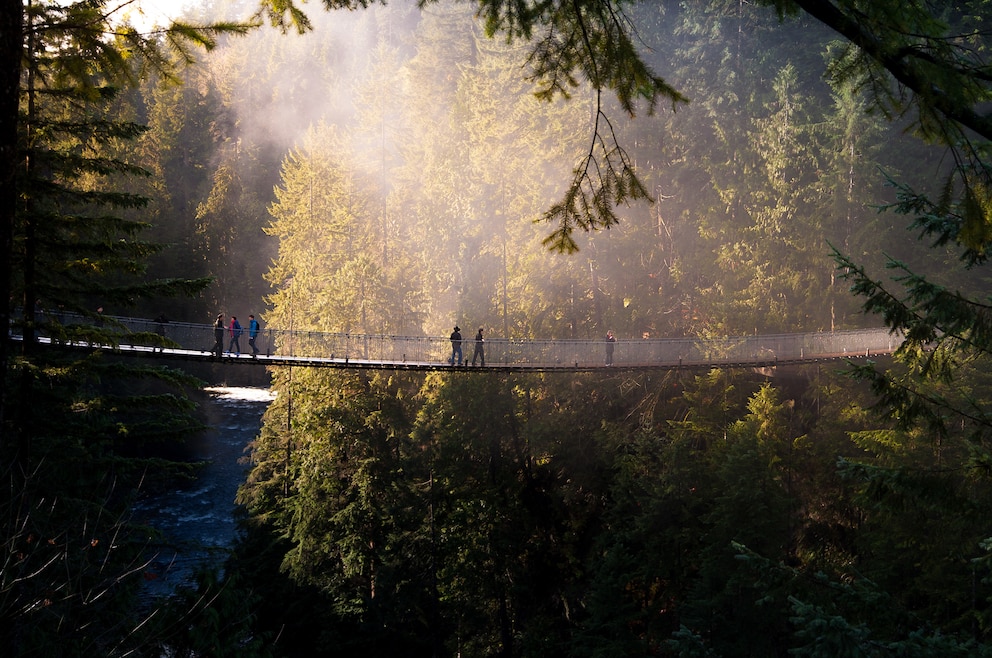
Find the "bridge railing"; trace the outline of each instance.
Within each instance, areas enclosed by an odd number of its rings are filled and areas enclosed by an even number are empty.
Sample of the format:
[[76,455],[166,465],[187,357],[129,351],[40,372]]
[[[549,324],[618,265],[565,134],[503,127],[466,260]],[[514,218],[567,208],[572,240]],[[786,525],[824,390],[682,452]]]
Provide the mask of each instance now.
[[[613,364],[617,366],[679,366],[770,364],[893,352],[902,340],[885,329],[868,329],[817,333],[783,334],[702,339],[694,338],[619,340],[613,345]],[[352,334],[263,328],[256,337],[255,346],[261,355],[305,360],[328,359],[346,362],[366,362],[404,364],[445,364],[451,356],[451,343],[447,337]],[[607,342],[602,340],[527,340],[488,338],[484,344],[486,364],[492,366],[589,368],[605,365]],[[110,330],[117,344],[178,349],[206,353],[212,352],[216,342],[212,325],[112,316],[99,320]],[[55,340],[78,342],[92,340],[94,320],[77,314],[48,314],[43,316],[46,325],[41,332]],[[241,355],[251,354],[248,329],[243,328],[239,341]],[[470,338],[462,342],[463,357],[470,364],[476,342]],[[225,326],[222,342],[223,351],[227,353],[231,340],[230,330]]]

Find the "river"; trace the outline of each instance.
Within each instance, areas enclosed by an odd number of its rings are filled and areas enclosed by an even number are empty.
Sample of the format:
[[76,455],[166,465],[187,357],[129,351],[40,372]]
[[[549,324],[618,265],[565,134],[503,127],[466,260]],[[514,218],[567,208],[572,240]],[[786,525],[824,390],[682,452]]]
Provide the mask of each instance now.
[[235,496],[249,466],[241,462],[248,444],[259,434],[262,415],[274,396],[268,389],[249,387],[211,387],[206,389],[210,396],[210,402],[204,405],[211,428],[199,441],[190,446],[193,458],[206,462],[196,479],[165,493],[141,500],[135,508],[136,519],[158,529],[163,535],[161,541],[154,542],[144,574],[148,596],[155,597],[171,593],[178,586],[191,583],[193,574],[200,565],[221,565],[236,537]]

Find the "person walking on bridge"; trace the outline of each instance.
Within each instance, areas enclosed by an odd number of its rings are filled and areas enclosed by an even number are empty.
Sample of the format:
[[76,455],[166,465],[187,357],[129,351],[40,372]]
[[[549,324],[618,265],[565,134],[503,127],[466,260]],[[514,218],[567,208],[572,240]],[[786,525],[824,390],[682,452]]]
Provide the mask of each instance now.
[[462,337],[460,333],[460,328],[456,325],[450,336],[450,339],[452,347],[452,354],[449,360],[449,365],[457,366],[461,366],[463,361],[462,346]]
[[254,315],[250,313],[249,318],[249,324],[248,328],[249,334],[249,345],[252,350],[252,356],[256,356],[259,352],[255,342],[260,330],[260,326]]
[[[156,333],[164,339],[166,335],[165,326],[169,321],[167,317],[163,313],[156,317],[154,321],[156,324]],[[159,351],[164,351],[164,346],[160,346],[156,349]]]
[[242,333],[242,328],[236,316],[232,316],[230,327],[230,343],[228,347],[228,352],[234,352],[235,356],[240,356],[240,337]]
[[216,318],[214,324],[214,331],[215,343],[212,349],[212,351],[218,358],[222,356],[223,352],[224,330],[225,332],[224,319],[224,313],[219,313]]
[[484,328],[480,327],[475,338],[475,350],[473,355],[472,366],[476,366],[476,360],[481,357],[481,366],[484,367],[485,363],[483,329]]
[[606,344],[605,353],[606,351],[605,365],[612,366],[613,364],[614,349],[616,340],[612,330],[608,330],[606,337]]

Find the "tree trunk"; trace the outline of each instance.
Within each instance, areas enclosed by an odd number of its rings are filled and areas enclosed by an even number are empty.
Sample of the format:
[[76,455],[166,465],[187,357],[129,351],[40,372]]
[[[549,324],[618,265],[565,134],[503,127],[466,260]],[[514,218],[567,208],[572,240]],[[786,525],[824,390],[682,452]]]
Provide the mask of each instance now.
[[[13,244],[13,230],[17,196],[15,186],[18,102],[18,95],[21,65],[23,6],[21,0],[0,0],[0,300],[5,300],[0,307],[0,327],[4,331],[0,341],[0,376],[6,378],[10,344],[6,334],[11,318],[11,259]],[[6,386],[0,386],[0,447],[3,447],[6,425]]]

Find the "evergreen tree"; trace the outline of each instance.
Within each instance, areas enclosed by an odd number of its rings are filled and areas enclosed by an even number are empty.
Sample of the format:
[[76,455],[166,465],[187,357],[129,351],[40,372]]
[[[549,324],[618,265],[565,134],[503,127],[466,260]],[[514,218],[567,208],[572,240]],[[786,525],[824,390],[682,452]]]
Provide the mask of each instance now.
[[[58,343],[97,341],[112,344],[123,338],[122,326],[98,316],[97,305],[121,309],[142,297],[191,294],[203,288],[206,280],[145,279],[144,261],[159,248],[140,239],[146,223],[135,217],[147,200],[119,187],[122,180],[147,173],[124,155],[142,127],[121,117],[112,103],[120,86],[140,79],[138,62],[167,69],[161,48],[126,25],[113,27],[103,2],[22,4],[23,40],[18,45],[24,72],[14,97],[19,100],[17,175],[13,183],[19,203],[15,213],[2,219],[13,241],[4,258],[8,313],[18,305],[23,338],[20,358],[3,362],[5,400],[17,408],[15,417],[2,414],[1,462],[9,484],[3,502],[3,539],[11,548],[3,569],[0,632],[9,655],[87,655],[127,650],[144,642],[134,604],[149,534],[130,523],[129,510],[140,484],[152,487],[190,472],[191,466],[169,459],[169,447],[201,428],[190,393],[198,384],[191,376],[166,368],[124,364],[61,349]],[[209,45],[212,29],[177,28],[175,45],[182,51],[184,39]],[[158,335],[131,334],[127,340],[160,344]],[[39,350],[36,339],[43,333],[51,344]],[[80,322],[68,320],[71,311],[90,319]],[[137,60],[128,59],[132,49],[142,54]]]
[[[22,223],[29,238],[21,244],[17,241],[18,223],[14,216],[24,209],[15,177],[24,161],[18,148],[37,148],[33,141],[19,143],[20,136],[36,137],[38,128],[21,120],[22,109],[29,122],[35,120],[38,93],[42,88],[72,90],[78,99],[97,100],[100,90],[133,83],[149,70],[158,70],[167,74],[173,69],[166,54],[170,48],[188,63],[192,58],[192,49],[198,46],[213,47],[217,33],[244,31],[248,26],[229,24],[198,27],[176,22],[164,32],[164,43],[125,24],[111,25],[115,13],[107,11],[106,2],[38,3],[6,2],[4,6],[4,81],[3,96],[5,100],[3,125],[7,127],[0,149],[10,156],[3,159],[3,206],[0,210],[0,244],[4,249],[3,265],[0,269],[0,295],[11,301],[0,319],[9,326],[14,304],[23,304],[23,289],[14,280],[16,247],[32,249],[31,220]],[[34,331],[32,312],[35,302],[33,256],[29,256],[22,270],[31,299],[29,308],[24,310],[28,334]],[[8,372],[9,344],[5,340],[0,355],[0,371]],[[32,164],[27,179],[48,173]],[[0,420],[7,422],[6,406],[0,409]],[[69,98],[55,100],[53,95],[53,103],[72,102]]]
[[[895,328],[909,332],[906,354],[921,374],[942,374],[943,381],[921,382],[914,374],[862,372],[893,416],[874,425],[857,405],[831,400],[837,423],[798,431],[794,412],[768,387],[752,395],[747,412],[721,372],[700,379],[683,420],[669,428],[672,457],[691,455],[663,481],[680,495],[644,486],[643,507],[689,528],[685,539],[672,530],[652,544],[650,517],[638,520],[637,531],[594,542],[607,559],[581,636],[602,653],[652,645],[675,628],[674,642],[702,654],[713,647],[721,654],[849,651],[859,653],[942,648],[959,654],[968,641],[929,632],[959,633],[967,616],[985,619],[983,590],[970,611],[962,595],[970,567],[984,564],[982,543],[966,526],[982,528],[988,425],[979,377],[960,369],[958,358],[984,363],[986,320],[983,303],[927,281],[894,262],[910,287],[904,299],[890,293],[851,258],[837,256],[842,269]],[[715,136],[701,159],[685,145],[674,154],[703,165],[686,168],[679,188],[701,195],[702,236],[724,270],[707,265],[713,303],[700,310],[695,285],[683,287],[689,326],[719,333],[756,323],[757,294],[805,296],[827,288],[826,273],[806,274],[802,267],[830,227],[825,216],[831,200],[814,187],[824,168],[831,182],[846,173],[844,204],[853,203],[851,169],[861,164],[837,154],[857,148],[849,123],[813,131],[814,120],[796,121],[791,69],[779,61],[777,86],[746,78],[753,63],[780,54],[770,48],[747,51],[742,35],[760,29],[762,36],[776,34],[772,24],[735,2],[732,13],[714,13],[707,34],[730,28],[716,53],[723,67],[706,67],[728,77],[723,97],[711,96],[703,114],[691,117]],[[429,412],[416,436],[438,438],[438,462],[451,479],[445,528],[479,527],[461,548],[446,546],[440,593],[458,603],[457,615],[481,651],[524,651],[529,608],[518,593],[554,592],[558,584],[515,590],[537,562],[519,546],[544,545],[506,519],[546,531],[523,501],[538,463],[555,463],[552,448],[517,447],[511,395],[468,384],[429,392]],[[983,120],[968,110],[984,93],[984,68],[944,25],[918,4],[846,2],[839,4],[774,2],[783,12],[803,6],[862,47],[833,59],[834,90],[851,81],[870,93],[867,102],[896,116],[915,106],[923,133],[953,148],[959,164],[936,202],[901,185],[898,208],[920,217],[917,228],[939,242],[959,242],[968,264],[984,261],[985,210],[983,144],[963,138],[962,125],[984,135]],[[488,87],[440,68],[417,69],[442,49],[422,50],[412,67],[416,81],[431,81],[445,95],[416,97],[429,144],[404,149],[428,191],[405,206],[419,217],[432,244],[454,245],[457,257],[436,267],[424,287],[448,296],[466,277],[476,223],[484,215],[460,172],[472,172],[484,186],[498,184],[472,149],[471,135],[498,135],[486,122],[490,107],[458,96],[458,85],[484,100]],[[330,536],[324,555],[354,578],[341,600],[364,613],[372,570],[363,567],[382,558],[365,540],[381,546],[383,512],[355,473],[371,466],[362,452],[356,465],[327,458],[318,464],[347,475],[345,484],[308,477],[311,491],[329,491],[346,510],[325,536],[322,515],[306,513],[307,529],[295,542]],[[671,576],[650,560],[626,557],[626,541],[681,557],[678,547],[691,546],[694,562]],[[588,446],[590,424],[563,424],[548,434]],[[503,15],[493,10],[490,27],[510,26],[512,32],[548,15]],[[571,296],[586,301],[583,320],[601,322],[595,307],[598,284]],[[370,282],[385,280],[369,261],[335,265],[334,271],[374,274]],[[927,458],[976,474],[974,479],[946,476],[927,467]],[[800,467],[809,481],[829,481],[826,493],[797,485],[792,472]],[[556,245],[570,249],[567,203]],[[837,233],[846,240],[855,214],[844,207]],[[572,267],[563,263],[560,292],[575,288]],[[331,443],[342,439],[318,422],[310,433]],[[465,305],[479,314],[492,305],[491,285],[483,299]],[[729,292],[744,312],[734,318],[721,303]],[[640,598],[634,603],[609,591],[624,583]],[[480,70],[486,58],[472,48],[463,61]],[[332,283],[308,276],[318,294],[330,295]],[[276,299],[281,308],[294,308],[287,284]],[[586,218],[591,226],[611,216],[598,207]],[[834,471],[837,454],[850,458],[840,478]],[[788,262],[775,272],[765,269],[784,253]],[[937,519],[968,509],[967,521]],[[850,106],[828,117],[852,117],[858,108]],[[380,445],[382,428],[374,428],[368,445]],[[546,393],[557,404],[568,395],[555,389]],[[761,562],[763,557],[791,565],[776,569]],[[465,42],[449,38],[446,48],[467,49]],[[602,637],[624,626],[616,644]],[[417,178],[408,174],[401,186],[413,190]],[[930,571],[918,577],[909,573],[917,563]],[[830,323],[823,303],[816,323]],[[684,494],[687,481],[705,496]],[[811,548],[822,534],[830,540],[818,550]],[[792,515],[816,507],[801,523]],[[878,586],[862,576],[861,568],[883,583]],[[560,311],[545,326],[561,326]],[[276,492],[272,477],[260,492]],[[863,432],[845,441],[851,425]],[[468,492],[456,473],[477,488]],[[748,118],[760,113],[757,132]],[[471,442],[466,458],[458,441]],[[637,194],[619,187],[618,198]],[[665,606],[663,622],[651,616]],[[758,136],[747,143],[734,133]],[[649,458],[629,468],[649,468]],[[589,406],[603,401],[591,393]]]
[[822,148],[816,141],[809,116],[801,99],[799,80],[795,68],[790,64],[779,71],[771,84],[775,96],[766,103],[767,113],[758,121],[755,149],[759,164],[744,205],[749,208],[749,223],[739,244],[739,267],[749,279],[725,316],[730,323],[735,316],[738,323],[728,334],[801,330],[823,330],[829,326],[829,319],[817,311],[828,307],[821,295],[830,289],[827,284],[831,268],[824,249],[827,230],[820,206],[822,197],[817,183],[821,170]]
[[[147,80],[141,88],[148,129],[138,143],[138,152],[151,174],[141,193],[151,200],[145,212],[150,224],[149,237],[168,247],[149,261],[152,271],[169,272],[192,278],[211,276],[219,277],[228,273],[223,267],[211,268],[210,257],[229,259],[231,254],[208,252],[213,245],[197,221],[198,210],[211,189],[211,173],[219,156],[218,141],[225,138],[230,120],[225,114],[217,88],[205,64],[180,71],[181,83],[169,83],[158,78]],[[177,309],[174,313],[176,320],[182,317]],[[184,319],[201,319],[195,316]]]
[[274,249],[265,238],[264,228],[269,219],[264,198],[256,189],[264,177],[260,175],[259,153],[248,144],[243,144],[238,140],[221,151],[222,161],[213,172],[213,185],[208,196],[196,209],[196,251],[203,255],[203,270],[215,278],[211,301],[214,308],[231,308],[252,309],[263,296],[262,265],[271,262],[269,255]]
[[345,145],[332,126],[318,125],[311,129],[298,149],[289,155],[284,163],[282,183],[276,190],[276,201],[270,206],[271,224],[265,231],[279,239],[279,255],[266,276],[277,292],[272,295],[273,310],[267,317],[269,323],[283,328],[355,333],[393,333],[401,321],[388,316],[394,304],[383,296],[385,279],[375,272],[379,270],[366,254],[373,253],[379,231],[369,209],[369,193],[346,166]]

